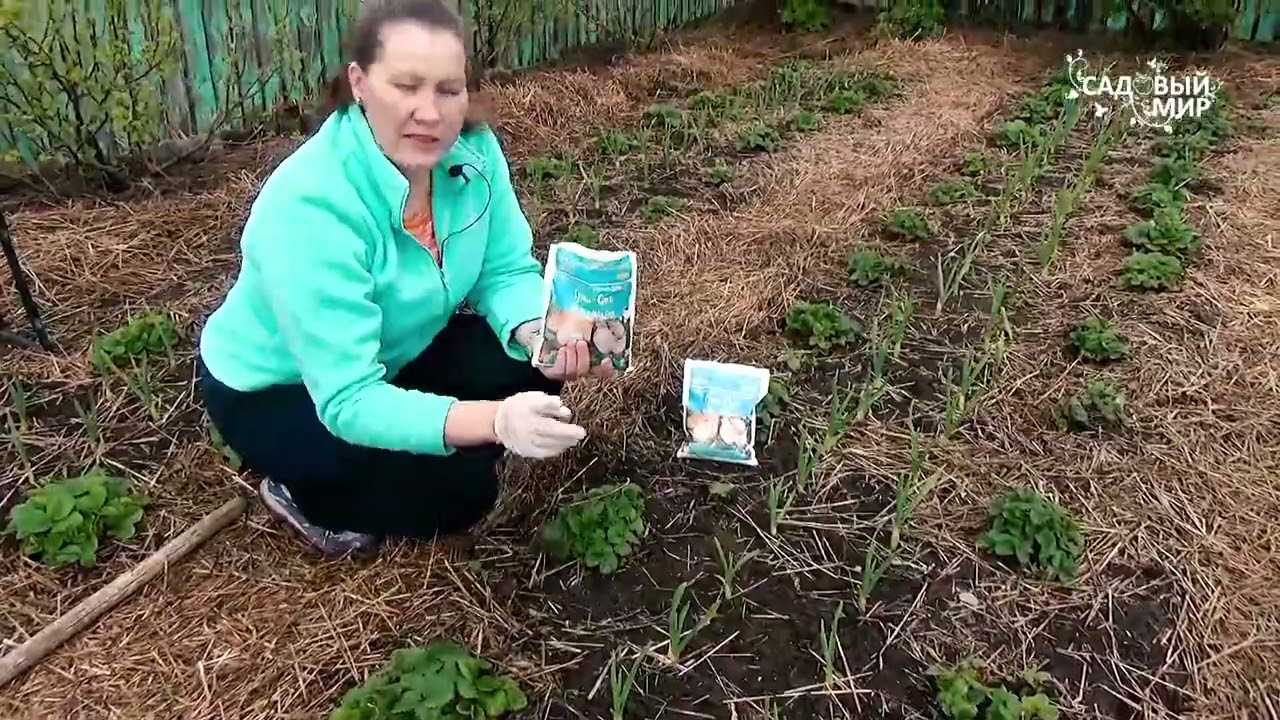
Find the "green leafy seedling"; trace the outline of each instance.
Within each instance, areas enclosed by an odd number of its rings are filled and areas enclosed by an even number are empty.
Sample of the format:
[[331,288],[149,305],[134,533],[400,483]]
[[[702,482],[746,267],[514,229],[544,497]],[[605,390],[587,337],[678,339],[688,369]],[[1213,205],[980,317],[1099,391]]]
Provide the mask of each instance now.
[[642,145],[639,140],[624,131],[616,129],[609,129],[602,132],[597,139],[597,148],[602,154],[614,157],[624,156],[639,149]]
[[944,715],[952,720],[977,720],[981,708],[987,698],[989,689],[979,678],[977,669],[970,665],[956,668],[934,668],[929,671],[933,675],[937,692],[935,698],[938,705]]
[[120,327],[95,339],[90,354],[90,361],[102,376],[131,367],[137,363],[156,357],[167,356],[178,343],[178,334],[172,318],[168,313],[157,310],[133,317]]
[[1126,397],[1124,391],[1111,382],[1104,379],[1096,379],[1089,382],[1085,391],[1069,397],[1059,405],[1057,415],[1058,426],[1063,430],[1077,432],[1107,427],[1118,427],[1126,421]]
[[642,124],[646,127],[670,130],[681,128],[685,123],[684,112],[679,108],[669,104],[658,104],[650,107],[645,111],[642,117]]
[[82,568],[96,565],[102,541],[107,538],[123,541],[132,538],[150,500],[144,494],[132,492],[124,479],[108,475],[98,468],[83,475],[50,482],[26,492],[23,501],[12,509],[6,531],[16,537],[24,554],[52,567],[79,564]]
[[899,80],[890,74],[878,71],[859,73],[852,81],[848,88],[859,92],[868,99],[886,99],[896,96],[901,88]]
[[850,88],[837,90],[829,95],[825,104],[826,109],[837,114],[845,115],[857,112],[867,105],[868,99],[866,93],[860,90]]
[[981,194],[971,181],[966,179],[959,181],[942,181],[932,186],[927,193],[931,202],[941,205],[963,202],[980,198]]
[[828,302],[802,302],[795,303],[789,310],[786,319],[786,330],[803,341],[811,348],[818,348],[825,351],[837,346],[846,346],[861,336],[861,330],[847,314]]
[[1083,536],[1076,521],[1061,507],[1032,488],[1020,488],[1009,492],[994,503],[990,512],[991,526],[979,538],[979,546],[1003,558],[1016,560],[1019,567],[1032,570],[1050,580],[1069,581],[1076,576],[1079,559],[1084,547]]
[[1028,124],[1025,120],[1015,119],[1004,122],[997,126],[993,134],[996,144],[1001,147],[1012,149],[1025,146],[1032,147],[1040,145],[1045,139],[1044,133],[1039,126]]
[[1199,169],[1194,161],[1184,157],[1169,158],[1165,157],[1158,157],[1149,174],[1149,181],[1172,188],[1181,188],[1199,176]]
[[830,28],[833,22],[832,8],[830,0],[784,0],[779,6],[781,20],[785,28],[791,31],[808,32],[821,32]]
[[595,248],[599,246],[600,235],[598,231],[591,225],[584,223],[575,223],[568,228],[563,237],[564,241],[578,244],[590,248]]
[[737,136],[736,145],[739,151],[748,152],[761,151],[771,153],[777,150],[781,142],[781,137],[776,129],[764,123],[758,123],[744,130]]
[[911,208],[896,208],[888,218],[886,224],[886,230],[892,234],[915,240],[926,240],[932,237],[935,232],[928,219],[916,210]]
[[718,186],[722,186],[731,182],[734,176],[734,169],[723,161],[717,161],[716,163],[708,166],[705,170],[707,180],[711,185]]
[[545,156],[539,156],[530,160],[526,168],[526,174],[533,181],[539,183],[546,180],[557,180],[567,176],[573,172],[573,164],[569,161],[561,158]]
[[817,113],[809,110],[799,110],[792,115],[788,120],[788,127],[791,131],[804,133],[816,131],[821,127],[821,118]]
[[648,532],[645,516],[644,496],[639,486],[632,483],[621,483],[594,488],[573,503],[560,509],[554,519],[543,527],[541,538],[549,553],[559,561],[574,559],[603,574],[610,574],[617,570],[635,551]]
[[971,177],[978,177],[984,174],[989,168],[989,163],[986,157],[980,153],[967,153],[963,160],[961,168],[961,173],[966,176]]
[[476,657],[458,644],[448,641],[435,641],[425,648],[402,648],[393,652],[390,661],[361,684],[345,693],[338,708],[328,716],[329,720],[495,720],[527,708],[527,697],[513,678],[495,673],[490,662]]
[[891,277],[901,275],[907,268],[907,264],[895,257],[888,257],[872,250],[853,251],[847,258],[846,269],[850,279],[855,284],[862,287],[881,286]]
[[1181,285],[1185,272],[1184,265],[1179,258],[1158,252],[1134,252],[1125,260],[1119,280],[1120,287],[1124,289],[1151,290],[1173,290]]
[[716,91],[701,91],[691,99],[691,107],[700,117],[703,125],[714,124],[725,121],[737,121],[743,118],[744,101],[740,97]]
[[647,222],[656,222],[662,218],[676,213],[687,205],[687,201],[683,198],[661,195],[657,195],[649,198],[645,204],[640,209],[640,215]]
[[1172,209],[1181,208],[1186,198],[1185,192],[1180,188],[1173,188],[1160,183],[1150,182],[1141,186],[1134,192],[1132,197],[1134,206],[1141,210],[1151,213],[1163,208]]
[[1202,246],[1202,238],[1198,231],[1186,222],[1179,208],[1157,208],[1152,219],[1137,222],[1127,227],[1122,233],[1126,245],[1135,249],[1148,252],[1157,252],[1176,257],[1186,258],[1198,252]]
[[1069,333],[1069,340],[1076,353],[1081,357],[1089,361],[1101,363],[1126,359],[1131,355],[1131,349],[1128,339],[1107,319],[1095,315],[1088,317],[1073,327]]

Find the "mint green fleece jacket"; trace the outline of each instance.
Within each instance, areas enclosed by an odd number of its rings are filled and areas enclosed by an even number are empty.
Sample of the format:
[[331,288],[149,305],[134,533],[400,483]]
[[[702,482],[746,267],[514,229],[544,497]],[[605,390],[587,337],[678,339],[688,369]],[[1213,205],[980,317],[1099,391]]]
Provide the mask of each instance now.
[[[531,252],[531,229],[514,192],[509,167],[495,135],[486,128],[463,134],[433,171],[433,210],[437,237],[443,242],[441,264],[403,227],[403,212],[409,188],[406,178],[381,151],[361,110],[353,106],[330,115],[318,131],[271,172],[253,203],[241,239],[242,261],[239,274],[222,304],[206,319],[198,350],[211,375],[231,388],[247,392],[278,384],[302,382],[315,402],[319,419],[332,434],[355,445],[444,456],[455,452],[443,439],[446,416],[456,399],[392,386],[389,380],[424,350],[464,301],[486,320],[513,359],[529,361],[528,351],[514,340],[514,328],[541,315],[542,267]],[[465,177],[450,177],[448,167],[462,164]]]

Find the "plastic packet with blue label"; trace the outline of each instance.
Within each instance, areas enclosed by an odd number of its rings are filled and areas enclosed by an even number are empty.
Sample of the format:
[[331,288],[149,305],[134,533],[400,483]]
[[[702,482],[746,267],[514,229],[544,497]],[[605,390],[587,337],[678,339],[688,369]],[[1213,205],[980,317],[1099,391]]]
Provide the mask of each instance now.
[[588,248],[577,243],[566,242],[551,244],[544,274],[543,329],[536,337],[532,355],[532,364],[542,367],[552,367],[562,346],[577,340],[585,340],[590,344],[592,368],[611,362],[616,373],[626,372],[632,364],[637,283],[637,265],[635,252],[629,251],[610,251]]
[[684,420],[686,441],[676,453],[681,458],[713,460],[752,466],[759,466],[755,451],[757,408],[768,392],[770,374],[768,369],[739,364],[690,359],[686,359],[684,367],[683,392]]

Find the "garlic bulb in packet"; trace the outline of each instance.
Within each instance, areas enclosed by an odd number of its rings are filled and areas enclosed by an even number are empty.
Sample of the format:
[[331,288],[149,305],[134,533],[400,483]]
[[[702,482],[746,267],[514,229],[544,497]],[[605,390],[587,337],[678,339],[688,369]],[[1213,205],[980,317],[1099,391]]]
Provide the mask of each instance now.
[[636,279],[637,266],[635,253],[631,251],[607,251],[588,248],[576,243],[563,242],[551,244],[544,274],[543,327],[534,344],[532,362],[535,366],[550,367],[555,364],[559,350],[566,344],[579,340],[587,340],[591,351],[591,368],[607,363],[613,364],[615,372],[626,372],[631,366],[637,284]]
[[756,409],[768,392],[770,374],[768,369],[738,364],[691,359],[686,359],[684,365],[683,400],[686,441],[677,452],[678,458],[715,460],[753,466],[758,465],[755,449]]

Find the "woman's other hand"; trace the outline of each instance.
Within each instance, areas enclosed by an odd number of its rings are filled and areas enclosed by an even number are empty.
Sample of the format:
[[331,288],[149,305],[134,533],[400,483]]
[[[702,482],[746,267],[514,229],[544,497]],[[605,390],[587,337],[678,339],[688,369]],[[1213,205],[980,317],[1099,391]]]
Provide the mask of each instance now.
[[572,343],[563,346],[558,350],[555,364],[548,368],[540,368],[544,375],[554,380],[569,381],[591,376],[601,378],[608,378],[613,376],[614,368],[611,362],[604,362],[592,369],[591,364],[591,347],[585,340],[578,340]]

